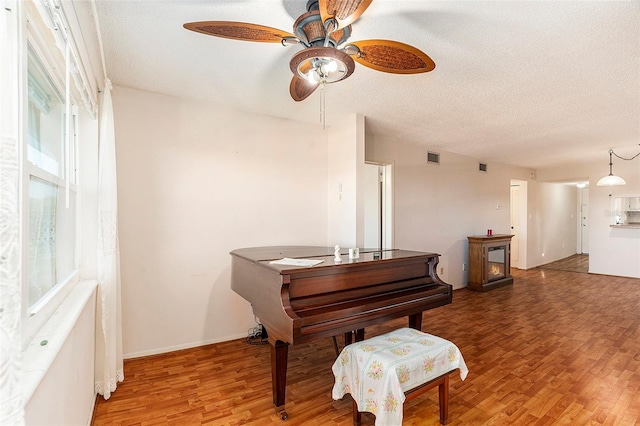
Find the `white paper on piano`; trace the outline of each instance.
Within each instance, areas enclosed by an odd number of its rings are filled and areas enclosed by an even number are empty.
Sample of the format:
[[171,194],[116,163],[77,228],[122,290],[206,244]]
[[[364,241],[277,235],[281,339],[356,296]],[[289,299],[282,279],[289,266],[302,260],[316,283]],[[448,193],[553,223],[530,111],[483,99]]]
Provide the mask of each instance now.
[[323,260],[303,259],[299,259],[289,258],[285,257],[285,258],[277,260],[270,261],[270,264],[284,265],[288,266],[292,266],[307,267],[314,266],[323,262]]

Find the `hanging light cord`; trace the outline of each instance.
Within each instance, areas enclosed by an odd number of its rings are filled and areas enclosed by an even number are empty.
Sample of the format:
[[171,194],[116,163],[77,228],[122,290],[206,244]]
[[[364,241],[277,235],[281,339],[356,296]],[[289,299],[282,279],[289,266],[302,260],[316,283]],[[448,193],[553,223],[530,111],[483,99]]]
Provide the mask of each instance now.
[[[640,156],[640,152],[632,157],[630,158],[625,158],[618,155],[612,150],[610,152],[615,156],[620,159],[628,161],[632,160]],[[640,147],[640,144],[639,145]]]

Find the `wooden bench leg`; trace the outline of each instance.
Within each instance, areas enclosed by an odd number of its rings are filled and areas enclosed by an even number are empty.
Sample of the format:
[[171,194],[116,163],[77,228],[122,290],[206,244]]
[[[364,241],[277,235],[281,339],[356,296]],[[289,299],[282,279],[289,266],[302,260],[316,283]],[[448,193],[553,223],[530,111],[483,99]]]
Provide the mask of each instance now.
[[442,425],[446,425],[448,420],[449,391],[449,374],[445,374],[443,382],[438,385],[439,391],[439,400],[440,422]]
[[358,410],[357,404],[355,400],[355,399],[352,398],[353,404],[353,408],[352,406],[353,412],[353,422],[354,426],[360,426],[361,424],[361,414]]
[[[440,424],[446,425],[448,421],[449,391],[449,375],[454,372],[451,371],[437,378],[405,392],[406,402],[416,397],[433,388],[437,385],[439,394],[439,408]],[[355,399],[352,398],[353,422],[354,426],[361,426],[361,414],[358,409]]]

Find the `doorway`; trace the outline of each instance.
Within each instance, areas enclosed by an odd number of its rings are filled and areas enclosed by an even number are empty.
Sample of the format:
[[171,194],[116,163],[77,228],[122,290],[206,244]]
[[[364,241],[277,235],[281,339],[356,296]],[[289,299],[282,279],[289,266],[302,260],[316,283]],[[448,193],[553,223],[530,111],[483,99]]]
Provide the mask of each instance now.
[[392,215],[393,211],[392,190],[392,165],[388,164],[365,163],[364,174],[364,185],[365,189],[364,194],[364,247],[376,249],[389,249],[393,247],[392,235],[393,227],[392,225],[393,221]]
[[511,242],[511,267],[519,268],[519,252],[520,236],[519,238],[520,230],[520,219],[519,215],[520,209],[520,195],[519,197],[520,186],[516,184],[512,184],[510,190],[510,223],[511,233],[513,236]]
[[527,181],[511,180],[510,195],[510,228],[512,237],[511,244],[511,268],[526,269],[527,261],[526,263],[527,226]]
[[578,248],[578,253],[583,254],[589,254],[589,217],[588,213],[589,201],[589,194],[588,187],[584,187],[579,189],[578,197],[579,209],[579,217]]

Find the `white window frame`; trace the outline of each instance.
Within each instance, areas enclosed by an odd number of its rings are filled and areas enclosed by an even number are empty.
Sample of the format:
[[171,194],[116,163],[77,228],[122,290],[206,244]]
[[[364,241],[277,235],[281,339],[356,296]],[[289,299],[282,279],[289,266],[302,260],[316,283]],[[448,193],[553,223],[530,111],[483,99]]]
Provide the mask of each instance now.
[[[79,263],[80,265],[80,198],[78,177],[75,171],[79,157],[78,140],[78,121],[77,100],[70,89],[71,96],[64,103],[71,102],[72,116],[66,120],[69,125],[65,124],[65,132],[71,130],[71,137],[65,147],[62,158],[64,164],[62,176],[56,176],[28,161],[27,151],[28,147],[27,139],[28,113],[27,67],[28,45],[38,58],[61,93],[66,93],[66,84],[71,85],[71,80],[65,78],[66,66],[64,55],[51,31],[32,3],[28,2],[24,12],[27,41],[22,48],[22,77],[20,106],[22,113],[22,125],[20,131],[21,151],[21,182],[22,230],[22,337],[23,347],[26,347],[73,289],[80,279]],[[73,269],[69,275],[61,279],[37,302],[33,306],[29,306],[29,183],[32,176],[58,186],[58,190],[74,192],[75,212],[75,235],[73,259]],[[67,182],[64,178],[74,176],[74,183]],[[63,172],[69,168],[73,168],[71,173]]]

